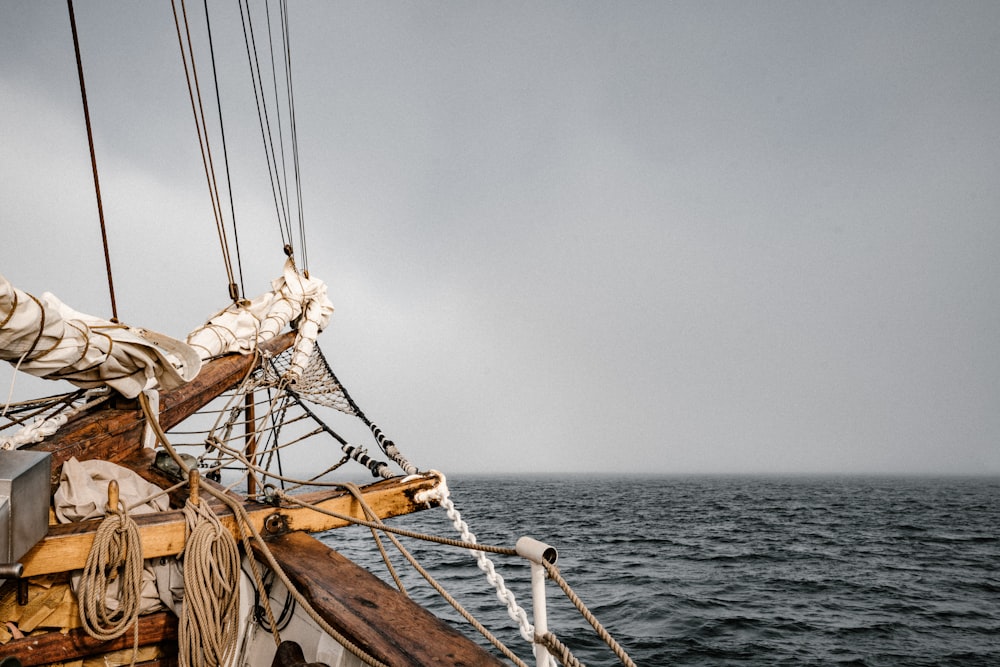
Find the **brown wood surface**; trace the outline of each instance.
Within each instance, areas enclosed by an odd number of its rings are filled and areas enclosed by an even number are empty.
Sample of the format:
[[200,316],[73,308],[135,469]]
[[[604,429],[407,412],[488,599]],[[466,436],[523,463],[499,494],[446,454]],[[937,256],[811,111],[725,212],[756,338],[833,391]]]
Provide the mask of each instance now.
[[372,574],[307,534],[291,533],[271,539],[268,544],[273,554],[299,590],[333,627],[378,659],[394,667],[411,667],[428,666],[499,667],[506,664],[395,589],[390,587]]
[[[56,662],[66,662],[122,649],[130,649],[133,645],[134,639],[133,630],[129,629],[122,637],[105,643],[92,638],[80,627],[65,634],[53,632],[12,640],[6,644],[0,646],[0,659],[10,656],[17,657],[24,667],[29,667]],[[169,641],[168,652],[176,652],[177,627],[178,623],[176,616],[169,612],[159,612],[139,618],[139,646],[145,646]]]
[[[58,485],[62,464],[73,456],[79,460],[98,459],[118,462],[140,448],[145,419],[137,405],[133,406],[127,401],[120,401],[117,407],[100,407],[71,420],[43,442],[26,445],[24,449],[52,453],[52,466],[51,481],[53,489]],[[170,392],[162,392],[160,399],[160,422],[164,430],[172,428],[217,396],[237,383],[250,370],[257,358],[253,355],[232,354],[207,362],[192,381]],[[260,347],[274,355],[288,347],[294,340],[294,333],[288,332],[272,339]]]
[[141,662],[136,663],[136,667],[177,667],[179,663],[177,656],[172,656],[168,657]]
[[[49,526],[48,535],[21,559],[24,568],[23,577],[30,577],[83,568],[102,519]],[[382,520],[427,508],[426,504],[415,502],[414,497],[418,492],[433,489],[440,480],[435,476],[378,481],[360,488],[366,502]],[[185,519],[181,509],[149,514],[132,515],[139,531],[145,559],[182,553],[185,543]],[[350,522],[298,506],[277,507],[245,500],[234,495],[246,509],[251,523],[259,533],[267,535],[265,522],[274,515],[278,515],[282,529],[316,532],[344,526]],[[355,498],[342,489],[298,495],[316,506],[344,515],[364,518],[363,510]],[[228,507],[215,500],[213,508],[223,525],[239,539],[236,520]],[[213,500],[204,492],[202,502]],[[150,453],[135,456],[140,461]],[[202,485],[215,484],[207,480],[202,480]]]

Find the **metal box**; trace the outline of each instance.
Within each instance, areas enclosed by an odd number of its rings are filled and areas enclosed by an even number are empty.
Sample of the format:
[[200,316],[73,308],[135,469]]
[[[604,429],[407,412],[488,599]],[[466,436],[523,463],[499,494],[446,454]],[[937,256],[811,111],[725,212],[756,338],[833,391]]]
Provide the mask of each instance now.
[[15,451],[0,451],[0,564],[11,564],[16,562],[44,537],[48,530],[50,492],[51,454],[43,452]]

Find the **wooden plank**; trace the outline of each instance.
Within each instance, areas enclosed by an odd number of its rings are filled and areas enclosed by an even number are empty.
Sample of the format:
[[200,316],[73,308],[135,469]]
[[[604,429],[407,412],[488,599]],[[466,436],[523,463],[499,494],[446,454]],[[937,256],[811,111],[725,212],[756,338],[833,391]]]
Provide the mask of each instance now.
[[[121,400],[117,407],[100,407],[71,420],[43,442],[26,445],[25,449],[52,453],[52,466],[51,481],[53,489],[58,485],[62,464],[73,456],[79,460],[102,459],[117,462],[141,447],[141,438],[145,420],[137,406]],[[172,428],[243,378],[256,362],[256,356],[233,354],[209,361],[192,381],[176,389],[161,394],[160,423],[165,430]],[[288,332],[266,342],[261,348],[271,354],[277,354],[294,342],[294,333]]]
[[[23,577],[29,577],[83,568],[101,519],[50,526],[47,536],[21,559],[24,569]],[[368,485],[361,489],[368,505],[383,519],[425,509],[428,505],[415,501],[416,493],[434,489],[440,481],[437,476],[386,480]],[[252,525],[262,534],[269,534],[266,524],[280,526],[278,531],[297,530],[318,532],[346,525],[350,522],[319,513],[309,508],[291,506],[279,508],[246,500],[243,504],[247,511]],[[175,555],[183,551],[185,540],[185,519],[180,509],[133,516],[139,530],[145,558]],[[319,493],[304,494],[308,501],[324,509],[353,517],[365,518],[358,501],[345,491],[326,491]],[[222,523],[236,536],[237,523],[227,506],[214,507]]]
[[507,664],[494,656],[397,590],[393,589],[369,572],[309,535],[302,533],[291,533],[269,540],[268,547],[292,581],[329,624],[382,662],[395,667],[443,666],[484,667],[499,667]]
[[[134,636],[131,629],[118,639],[104,642],[91,638],[81,627],[65,633],[53,632],[12,640],[6,644],[0,646],[0,659],[7,657],[17,657],[24,667],[31,667],[56,662],[66,662],[113,651],[133,648]],[[158,612],[139,618],[139,645],[144,646],[169,642],[168,652],[176,652],[177,627],[178,621],[172,612]]]

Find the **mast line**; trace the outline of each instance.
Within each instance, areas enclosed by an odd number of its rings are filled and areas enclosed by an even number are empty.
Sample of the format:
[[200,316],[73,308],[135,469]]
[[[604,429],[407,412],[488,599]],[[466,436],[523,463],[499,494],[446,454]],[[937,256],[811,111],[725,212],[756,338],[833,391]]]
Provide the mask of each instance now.
[[73,0],[67,0],[68,10],[74,46],[84,114],[89,146],[101,234],[106,267],[112,314],[111,321],[118,323],[118,317],[110,256],[107,234],[102,202],[96,156],[85,83],[81,54],[73,4]]

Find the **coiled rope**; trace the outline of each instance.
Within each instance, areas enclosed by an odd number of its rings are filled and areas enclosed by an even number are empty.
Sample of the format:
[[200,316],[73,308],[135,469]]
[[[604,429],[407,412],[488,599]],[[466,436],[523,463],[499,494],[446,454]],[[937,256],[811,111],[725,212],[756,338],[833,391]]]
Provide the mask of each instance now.
[[198,666],[216,667],[227,664],[237,644],[240,562],[239,547],[229,531],[225,529],[209,506],[197,500],[197,474],[192,474],[191,494],[183,510],[189,527],[184,553],[184,595],[179,634],[179,660],[181,667]]
[[[142,548],[138,528],[118,499],[117,483],[112,481],[109,487],[109,501],[105,518],[98,528],[81,577],[78,591],[80,619],[85,631],[92,637],[101,641],[108,641],[123,636],[130,626],[134,628],[134,648],[132,662],[134,666],[139,641],[138,620],[143,567]],[[107,606],[109,589],[113,583],[117,583],[117,606],[113,609]]]
[[[295,587],[272,554],[249,518],[244,507],[224,493],[206,485],[204,490],[218,500],[227,505],[237,519],[237,525],[240,529],[248,556],[248,561],[259,589],[263,588],[250,547],[251,536],[256,541],[270,568],[298,603],[325,633],[342,645],[345,649],[364,663],[373,667],[389,667],[370,655],[330,625],[322,616],[318,614],[309,602]],[[139,394],[140,405],[158,440],[174,460],[186,472],[190,471],[187,465],[179,456],[162,429],[155,414],[152,410],[145,394]],[[281,643],[269,605],[266,609],[276,646]],[[262,597],[266,604],[267,597],[265,591]]]

